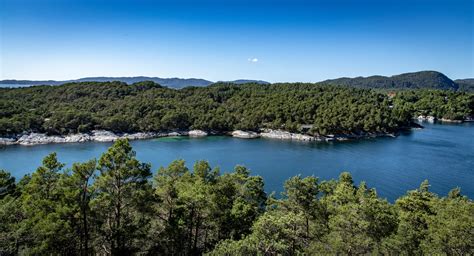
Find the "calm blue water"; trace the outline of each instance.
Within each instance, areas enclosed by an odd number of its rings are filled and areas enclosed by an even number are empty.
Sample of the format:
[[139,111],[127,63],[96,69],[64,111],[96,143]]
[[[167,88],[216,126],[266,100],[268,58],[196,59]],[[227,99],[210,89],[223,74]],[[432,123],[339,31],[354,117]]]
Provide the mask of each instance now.
[[[351,171],[356,182],[364,180],[382,196],[392,201],[403,194],[408,190],[417,188],[425,178],[431,182],[431,190],[445,196],[450,189],[459,186],[464,194],[474,199],[474,124],[465,124],[424,124],[426,129],[413,131],[395,138],[384,138],[327,144],[328,143],[309,143],[262,139],[247,140],[228,137],[186,138],[164,138],[152,140],[133,141],[132,144],[140,160],[152,164],[153,171],[164,165],[168,165],[172,160],[180,158],[185,159],[190,167],[197,160],[208,160],[212,166],[219,166],[223,172],[232,170],[235,165],[242,164],[251,169],[252,174],[263,176],[267,191],[281,191],[283,183],[287,178],[299,174],[305,176],[314,175],[323,179],[337,178],[342,171]],[[0,168],[8,170],[18,177],[35,170],[40,164],[43,157],[54,151],[58,153],[59,160],[69,165],[73,162],[84,161],[101,155],[112,143],[85,143],[81,144],[53,144],[28,147],[16,146],[0,148]]]

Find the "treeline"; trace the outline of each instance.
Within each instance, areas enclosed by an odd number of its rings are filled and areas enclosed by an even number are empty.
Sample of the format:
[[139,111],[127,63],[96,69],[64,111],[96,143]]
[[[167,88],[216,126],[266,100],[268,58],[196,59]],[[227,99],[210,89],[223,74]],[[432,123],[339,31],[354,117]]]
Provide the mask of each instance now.
[[474,203],[454,188],[446,197],[440,197],[430,192],[426,181],[417,189],[409,192],[391,204],[378,196],[375,190],[362,183],[355,185],[349,173],[342,173],[338,180],[320,181],[316,178],[295,176],[286,181],[281,198],[265,194],[262,177],[250,175],[249,169],[238,165],[233,172],[221,174],[217,168],[212,169],[206,161],[197,161],[191,172],[182,160],[173,161],[168,167],[162,167],[152,176],[150,165],[138,161],[133,150],[127,140],[119,140],[97,160],[73,164],[71,169],[65,169],[54,153],[44,158],[43,163],[36,171],[17,182],[9,173],[0,170],[0,255],[202,255],[299,255],[332,254],[347,255],[364,254],[413,255],[468,255],[474,253]]
[[[314,125],[311,133],[320,135],[377,132],[395,132],[410,125],[415,105],[396,101],[394,106],[387,94],[368,89],[358,89],[317,84],[288,83],[267,85],[259,84],[251,84],[239,85],[222,83],[206,87],[189,87],[178,90],[167,88],[151,82],[141,82],[130,85],[119,82],[85,82],[54,86],[40,86],[14,89],[0,88],[0,136],[19,134],[23,132],[39,132],[51,134],[65,134],[87,132],[97,129],[103,129],[115,132],[129,132],[166,131],[196,129],[223,132],[239,129],[248,130],[257,130],[261,128],[274,128],[297,132],[302,124]],[[457,102],[457,97],[452,99],[461,108],[455,112],[457,117],[472,111],[472,95],[468,97],[471,105]]]

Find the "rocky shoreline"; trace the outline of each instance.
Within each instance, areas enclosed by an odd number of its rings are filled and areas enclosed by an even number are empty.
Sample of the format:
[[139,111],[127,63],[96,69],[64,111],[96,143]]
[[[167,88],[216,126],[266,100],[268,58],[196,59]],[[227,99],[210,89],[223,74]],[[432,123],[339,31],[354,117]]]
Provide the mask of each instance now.
[[9,137],[0,137],[0,145],[22,145],[26,146],[35,145],[55,143],[80,143],[92,141],[101,142],[107,142],[114,141],[121,138],[126,138],[132,140],[147,139],[170,136],[175,136],[188,135],[189,132],[177,132],[163,133],[147,132],[129,133],[117,134],[109,131],[99,130],[95,130],[90,133],[81,133],[61,136],[59,135],[55,135],[49,136],[43,133],[27,133]]
[[232,136],[237,138],[250,139],[259,138],[260,136],[261,135],[257,133],[252,131],[248,131],[236,130],[231,133]]
[[209,132],[198,130],[171,132],[149,132],[127,133],[115,133],[103,130],[95,130],[90,133],[82,133],[60,136],[62,135],[55,135],[49,136],[43,133],[26,133],[8,137],[0,137],[0,146],[15,145],[31,146],[35,145],[57,143],[66,143],[101,142],[110,142],[122,138],[126,138],[132,140],[150,139],[154,138],[176,136],[202,137],[210,135],[219,135],[226,134],[236,138],[249,139],[260,138],[286,140],[301,141],[311,142],[312,141],[321,142],[340,141],[344,141],[356,139],[383,137],[396,137],[396,135],[391,133],[369,133],[357,135],[353,134],[349,135],[339,135],[313,136],[305,134],[287,132],[282,130],[262,129],[259,133],[252,131],[247,131],[237,130],[229,133]]
[[470,122],[474,121],[473,117],[468,117],[463,120],[459,120],[443,118],[437,118],[433,116],[429,116],[419,115],[419,116],[415,118],[420,122],[424,122],[435,123],[436,121],[440,122],[451,123],[457,123]]
[[309,141],[323,142],[340,141],[344,141],[356,139],[372,138],[381,137],[396,137],[396,135],[392,133],[372,133],[358,134],[360,135],[355,134],[339,135],[313,136],[305,134],[286,132],[288,131],[277,130],[265,129],[259,134],[263,138],[276,139],[285,140],[306,141],[311,142]]

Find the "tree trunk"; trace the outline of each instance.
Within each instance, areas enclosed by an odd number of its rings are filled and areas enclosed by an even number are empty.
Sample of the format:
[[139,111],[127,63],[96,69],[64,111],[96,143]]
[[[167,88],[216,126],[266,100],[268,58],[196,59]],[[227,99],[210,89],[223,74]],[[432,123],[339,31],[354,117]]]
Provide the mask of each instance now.
[[[121,229],[121,208],[122,204],[121,191],[121,179],[120,175],[117,175],[116,178],[117,199],[117,202],[115,206],[115,242],[116,248],[114,248],[113,252],[116,252],[116,250],[120,251],[123,250],[122,238]],[[116,170],[117,173],[120,170]]]
[[197,245],[199,234],[200,221],[200,217],[198,213],[197,221],[196,222],[195,233],[193,249],[194,253],[197,253]]
[[188,229],[188,255],[191,255],[193,242],[193,234],[192,236],[193,231],[194,213],[194,207],[192,207],[190,215],[190,223]]
[[88,255],[89,253],[89,248],[88,244],[89,236],[88,230],[87,211],[87,203],[88,205],[87,196],[87,190],[88,180],[86,180],[84,184],[83,192],[83,196],[82,201],[83,199],[82,208],[83,221],[84,237],[84,249],[83,251],[84,255]]

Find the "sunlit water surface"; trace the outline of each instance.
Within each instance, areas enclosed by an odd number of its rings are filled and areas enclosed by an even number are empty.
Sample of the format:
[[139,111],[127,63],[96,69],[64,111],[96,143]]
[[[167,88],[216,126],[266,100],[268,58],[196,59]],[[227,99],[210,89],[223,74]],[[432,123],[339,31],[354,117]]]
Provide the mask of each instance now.
[[[430,190],[441,195],[446,195],[451,188],[460,187],[463,194],[474,199],[474,123],[463,124],[424,124],[426,129],[413,131],[394,138],[383,138],[333,143],[310,143],[263,139],[246,140],[222,136],[199,138],[175,137],[136,141],[131,142],[140,160],[151,163],[154,173],[160,166],[167,165],[175,159],[185,159],[189,168],[197,160],[207,160],[214,166],[219,166],[222,172],[229,172],[235,165],[240,164],[250,168],[253,175],[260,175],[264,178],[266,190],[281,192],[284,181],[292,176],[300,174],[304,176],[313,175],[323,179],[337,178],[342,171],[350,171],[356,182],[366,181],[370,187],[375,187],[379,195],[393,201],[408,190],[417,188],[424,179],[428,179],[431,185]],[[20,178],[25,174],[33,172],[41,163],[42,158],[51,152],[57,152],[59,160],[70,167],[72,163],[99,157],[112,143],[88,143],[56,144],[29,146],[11,146],[0,148],[0,168],[10,171],[15,177]]]

